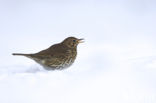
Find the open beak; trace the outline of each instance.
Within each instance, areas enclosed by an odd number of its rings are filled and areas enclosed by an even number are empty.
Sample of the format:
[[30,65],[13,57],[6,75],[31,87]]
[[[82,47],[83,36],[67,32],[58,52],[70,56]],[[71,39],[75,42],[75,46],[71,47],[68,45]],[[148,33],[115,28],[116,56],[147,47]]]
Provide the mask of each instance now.
[[78,43],[84,43],[84,39],[82,38],[83,39],[78,39]]

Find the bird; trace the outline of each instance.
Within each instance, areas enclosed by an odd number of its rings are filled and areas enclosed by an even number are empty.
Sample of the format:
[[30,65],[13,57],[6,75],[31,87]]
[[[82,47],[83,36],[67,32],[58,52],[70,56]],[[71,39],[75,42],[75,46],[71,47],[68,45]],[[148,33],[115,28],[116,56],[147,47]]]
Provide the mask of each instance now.
[[77,54],[77,47],[79,43],[83,43],[84,41],[84,39],[83,38],[79,39],[75,37],[69,37],[65,38],[62,42],[55,44],[44,50],[40,51],[36,53],[29,54],[17,53],[12,53],[12,55],[17,56],[24,56],[33,60],[38,63],[42,66],[47,70],[60,70],[70,67],[74,62],[76,58]]

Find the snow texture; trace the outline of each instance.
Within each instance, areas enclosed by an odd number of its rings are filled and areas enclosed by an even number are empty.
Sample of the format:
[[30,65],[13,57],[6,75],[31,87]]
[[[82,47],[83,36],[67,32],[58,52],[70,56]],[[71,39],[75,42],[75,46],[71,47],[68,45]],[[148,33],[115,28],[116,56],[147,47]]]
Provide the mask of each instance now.
[[[75,1],[77,0],[38,0],[40,1],[33,0],[1,0],[0,3],[0,45],[1,49],[0,56],[0,103],[156,103],[156,34],[156,0],[81,0]],[[12,56],[11,54],[15,52],[22,53],[34,53],[47,48],[53,44],[61,41],[68,36],[74,36],[78,38],[85,38],[85,43],[78,45],[78,55],[74,64],[68,69],[60,71],[46,71],[39,65],[30,59],[23,57]]]

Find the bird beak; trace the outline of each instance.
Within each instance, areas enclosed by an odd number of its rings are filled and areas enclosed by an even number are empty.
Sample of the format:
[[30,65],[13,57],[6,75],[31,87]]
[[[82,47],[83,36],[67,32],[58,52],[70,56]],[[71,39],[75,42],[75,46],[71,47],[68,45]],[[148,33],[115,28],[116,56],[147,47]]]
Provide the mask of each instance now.
[[82,39],[78,39],[78,43],[83,43],[84,41],[83,37]]

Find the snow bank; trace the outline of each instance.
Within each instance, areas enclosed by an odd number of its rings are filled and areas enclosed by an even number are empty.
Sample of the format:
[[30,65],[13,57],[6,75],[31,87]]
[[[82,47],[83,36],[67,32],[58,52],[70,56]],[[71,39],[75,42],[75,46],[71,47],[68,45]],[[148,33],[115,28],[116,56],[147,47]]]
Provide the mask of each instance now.
[[[9,0],[5,1],[0,1],[0,11],[2,15],[0,18],[0,36],[1,34],[0,43],[1,50],[0,57],[0,103],[89,103],[156,103],[156,61],[155,32],[156,25],[155,17],[156,19],[155,8],[156,10],[155,1],[135,1],[137,0],[117,1],[80,1],[71,2],[57,1],[39,1],[41,2],[33,1],[29,1],[13,2]],[[10,55],[14,52],[29,53],[34,53],[46,48],[55,43],[59,42],[69,36],[73,36],[86,39],[84,44],[79,45],[78,50],[78,55],[75,63],[68,69],[60,71],[47,71],[33,61],[23,57],[17,57]]]

